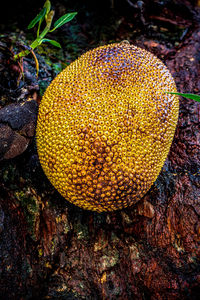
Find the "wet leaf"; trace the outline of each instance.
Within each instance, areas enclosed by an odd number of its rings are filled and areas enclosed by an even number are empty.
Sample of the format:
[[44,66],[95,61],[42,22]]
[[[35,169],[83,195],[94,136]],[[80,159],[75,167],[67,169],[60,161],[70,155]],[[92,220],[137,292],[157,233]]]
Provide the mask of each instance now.
[[29,29],[33,28],[39,21],[45,17],[46,11],[47,9],[44,7],[36,17],[29,23],[28,28]]
[[193,94],[189,93],[180,93],[166,92],[169,94],[173,94],[181,96],[189,99],[194,100],[198,102],[200,102],[200,95]]
[[49,13],[51,8],[51,4],[49,0],[47,0],[44,5],[44,8],[46,8],[46,12],[45,17],[46,18],[48,14]]
[[77,12],[72,12],[74,13],[68,13],[61,17],[54,23],[54,27],[51,31],[51,32],[60,27],[66,23],[72,20],[77,14]]
[[46,42],[48,42],[53,45],[59,48],[61,48],[61,47],[60,43],[54,40],[46,39],[42,39],[40,43],[40,44]]

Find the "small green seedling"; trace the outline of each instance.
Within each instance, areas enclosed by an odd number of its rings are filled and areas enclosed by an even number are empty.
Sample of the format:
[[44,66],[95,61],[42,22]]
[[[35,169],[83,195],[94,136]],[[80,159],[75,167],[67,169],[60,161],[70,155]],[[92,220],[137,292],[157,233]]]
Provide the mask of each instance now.
[[198,102],[200,102],[200,95],[198,95],[190,93],[181,93],[167,92],[169,94],[173,94],[181,96],[189,99],[194,100]]
[[[48,42],[53,45],[61,49],[61,45],[57,41],[45,38],[46,35],[50,32],[52,32],[66,23],[70,21],[76,16],[77,12],[71,12],[66,14],[61,17],[54,23],[54,27],[51,29],[53,19],[55,11],[51,10],[51,4],[49,0],[47,0],[44,5],[43,8],[36,17],[32,20],[28,26],[28,29],[32,29],[37,23],[38,25],[37,32],[37,36],[35,40],[32,42],[30,46],[24,46],[25,50],[22,51],[14,56],[14,60],[19,60],[30,53],[33,55],[35,61],[37,74],[38,77],[39,68],[39,64],[35,54],[33,50],[43,43]],[[42,24],[45,19],[46,25],[42,31],[40,30]]]

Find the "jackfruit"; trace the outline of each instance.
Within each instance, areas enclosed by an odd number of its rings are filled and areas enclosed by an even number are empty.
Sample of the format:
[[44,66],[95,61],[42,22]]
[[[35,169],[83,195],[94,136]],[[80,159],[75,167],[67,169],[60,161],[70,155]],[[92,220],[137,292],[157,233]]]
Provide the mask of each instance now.
[[37,146],[40,162],[47,177],[64,198],[82,208],[99,212],[117,210],[134,204],[142,198],[157,178],[167,156],[172,142],[178,117],[179,101],[176,95],[167,94],[166,92],[176,92],[175,83],[168,69],[159,59],[149,52],[127,43],[114,43],[88,51],[64,69],[52,82],[45,92],[40,105],[36,134]]

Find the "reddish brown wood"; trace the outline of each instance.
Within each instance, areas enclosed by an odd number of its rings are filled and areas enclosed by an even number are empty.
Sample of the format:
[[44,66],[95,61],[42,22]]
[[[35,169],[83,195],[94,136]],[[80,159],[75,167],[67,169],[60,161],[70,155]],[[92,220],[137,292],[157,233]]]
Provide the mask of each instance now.
[[[127,299],[198,299],[200,291],[200,135],[199,104],[191,100],[180,98],[180,114],[175,136],[170,152],[161,173],[149,192],[137,206],[117,212],[100,214],[84,211],[70,204],[59,195],[50,184],[44,175],[39,164],[34,140],[30,139],[29,147],[24,153],[14,159],[1,161],[0,180],[0,290],[1,299],[55,299]],[[200,28],[196,24],[188,37],[177,46],[169,49],[167,45],[153,40],[141,40],[137,43],[147,48],[164,60],[174,76],[179,92],[187,92],[200,93],[200,53]],[[19,131],[11,126],[9,130]]]

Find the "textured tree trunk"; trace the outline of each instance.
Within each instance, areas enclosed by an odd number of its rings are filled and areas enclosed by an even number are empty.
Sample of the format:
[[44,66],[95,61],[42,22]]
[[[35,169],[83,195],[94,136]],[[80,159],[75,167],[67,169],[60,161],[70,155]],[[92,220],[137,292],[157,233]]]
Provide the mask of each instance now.
[[[136,206],[116,212],[100,214],[80,209],[70,204],[59,195],[50,184],[43,173],[38,161],[35,143],[31,138],[32,130],[19,135],[30,142],[27,151],[13,159],[1,161],[0,178],[0,254],[1,261],[0,272],[0,299],[84,299],[197,299],[200,292],[200,127],[200,104],[191,100],[180,98],[180,110],[179,119],[173,143],[169,154],[161,173],[152,188]],[[149,41],[142,44],[149,50],[160,56],[172,72],[180,92],[189,92],[200,93],[200,28],[196,26],[192,34],[176,49],[168,51],[167,47]],[[19,134],[21,127],[15,128],[1,119],[1,126],[7,126]],[[35,121],[36,107],[31,105],[34,116],[27,121],[32,125]],[[8,133],[9,129],[5,127],[2,134]],[[9,159],[10,152],[4,149]]]

